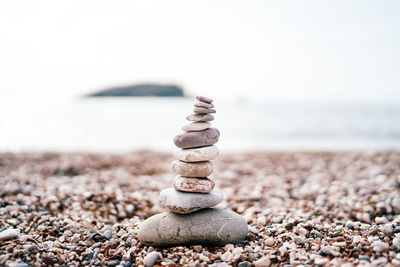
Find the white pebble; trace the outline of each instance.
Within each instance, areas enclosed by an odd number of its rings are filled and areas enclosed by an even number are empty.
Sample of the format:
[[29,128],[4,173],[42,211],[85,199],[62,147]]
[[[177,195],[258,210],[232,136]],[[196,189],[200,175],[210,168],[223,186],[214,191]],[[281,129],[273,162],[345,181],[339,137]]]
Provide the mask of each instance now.
[[234,247],[234,245],[232,244],[228,244],[223,247],[224,251],[229,251],[233,249]]
[[232,259],[233,255],[231,252],[228,251],[226,252],[223,254],[222,254],[220,258],[222,258],[220,259],[226,262],[228,262]]
[[279,248],[279,251],[281,255],[283,255],[287,252],[287,248],[283,246]]
[[400,237],[395,237],[393,240],[393,246],[395,246],[397,250],[400,250]]
[[210,258],[202,254],[199,254],[199,258],[201,261],[210,262]]
[[331,245],[338,247],[346,247],[346,242],[335,242]]
[[384,251],[389,249],[389,245],[381,241],[375,241],[374,243],[373,241],[372,247],[373,245],[373,249],[375,252],[379,252]]
[[143,260],[143,264],[147,267],[148,266],[153,266],[159,258],[160,260],[161,258],[161,254],[159,252],[155,251],[148,253]]
[[72,243],[76,243],[80,241],[80,235],[78,234],[74,234],[71,238],[70,242]]
[[267,238],[264,242],[264,244],[268,246],[272,246],[274,243],[274,238],[272,237]]
[[318,265],[323,265],[328,262],[328,259],[326,258],[316,258],[314,261],[315,264]]
[[375,220],[376,223],[379,224],[384,224],[388,223],[388,221],[386,217],[376,217]]
[[133,213],[135,210],[135,206],[131,204],[128,204],[125,208],[125,210],[129,213]]
[[265,216],[261,216],[257,218],[257,224],[260,226],[265,226],[266,224],[266,218]]
[[12,239],[16,238],[20,234],[20,230],[18,229],[7,229],[1,232],[0,233],[0,241]]
[[23,262],[10,262],[6,265],[9,267],[29,267],[29,265]]
[[353,243],[355,244],[359,243],[363,241],[363,237],[359,236],[354,236],[353,239]]
[[258,260],[254,262],[255,267],[265,267],[270,265],[270,261],[268,257],[263,257]]
[[391,234],[393,231],[393,227],[391,223],[386,223],[386,224],[379,226],[379,230],[387,235]]

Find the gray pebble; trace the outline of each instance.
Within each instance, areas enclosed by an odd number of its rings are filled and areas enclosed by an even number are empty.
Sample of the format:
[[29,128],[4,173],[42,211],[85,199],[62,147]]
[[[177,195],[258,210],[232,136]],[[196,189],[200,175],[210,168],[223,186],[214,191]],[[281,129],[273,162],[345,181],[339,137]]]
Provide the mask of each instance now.
[[195,112],[193,113],[201,114],[216,113],[216,110],[215,109],[203,108],[199,107],[195,107],[193,111]]
[[347,222],[346,225],[347,228],[351,230],[354,230],[354,227],[352,223],[351,222]]
[[119,261],[117,260],[111,260],[113,261],[109,261],[107,264],[108,267],[114,267],[118,265],[119,265]]
[[109,240],[110,239],[112,238],[112,234],[113,234],[111,230],[107,230],[104,234],[104,237]]
[[367,255],[360,255],[359,258],[359,260],[363,260],[370,261],[370,257]]
[[177,214],[172,212],[165,212],[151,217],[139,225],[139,239],[145,244],[155,246],[169,246],[174,245],[197,244],[222,245],[236,243],[241,240],[245,240],[248,230],[247,222],[239,215],[231,211],[223,209],[214,209],[208,208],[186,215]]
[[222,192],[218,189],[214,189],[209,193],[206,194],[202,193],[194,193],[184,192],[178,191],[173,188],[167,188],[162,190],[160,194],[160,204],[163,206],[176,213],[185,214],[191,213],[198,210],[214,206],[218,204],[223,200],[223,196]]
[[314,231],[315,236],[319,238],[322,238],[324,235],[318,231]]
[[204,121],[212,121],[214,120],[214,116],[213,116],[209,114],[193,114],[188,116],[185,118],[189,121],[199,122]]
[[301,244],[301,245],[311,242],[306,238],[304,238],[297,236],[294,237],[294,242],[297,244]]
[[220,134],[219,130],[215,128],[209,128],[207,129],[202,131],[192,132],[184,132],[174,137],[173,141],[176,146],[180,148],[192,148],[199,147],[210,146],[218,142],[218,141]]

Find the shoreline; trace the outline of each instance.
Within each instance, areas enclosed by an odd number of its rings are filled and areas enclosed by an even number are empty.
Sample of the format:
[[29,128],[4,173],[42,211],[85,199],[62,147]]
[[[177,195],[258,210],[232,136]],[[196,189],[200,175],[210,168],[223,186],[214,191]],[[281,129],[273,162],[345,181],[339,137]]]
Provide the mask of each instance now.
[[0,243],[0,264],[24,261],[30,265],[71,263],[75,265],[89,264],[115,266],[129,266],[130,262],[140,265],[147,254],[153,251],[161,252],[163,258],[156,263],[167,267],[177,264],[207,264],[211,266],[249,266],[268,262],[273,265],[292,264],[336,265],[347,264],[400,264],[400,151],[361,152],[357,151],[298,151],[223,153],[215,162],[214,178],[217,187],[223,190],[226,199],[218,207],[231,209],[243,216],[248,222],[249,230],[247,241],[240,244],[221,247],[193,246],[162,248],[146,247],[137,242],[137,225],[145,219],[164,210],[158,204],[158,194],[163,188],[170,187],[174,174],[171,169],[172,153],[143,150],[124,154],[76,153],[0,153],[0,229],[20,229],[20,235]]

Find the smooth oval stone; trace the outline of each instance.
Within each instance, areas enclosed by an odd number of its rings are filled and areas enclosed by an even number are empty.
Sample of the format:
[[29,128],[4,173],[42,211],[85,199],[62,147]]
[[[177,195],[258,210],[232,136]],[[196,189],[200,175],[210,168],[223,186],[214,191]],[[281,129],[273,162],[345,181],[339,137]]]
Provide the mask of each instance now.
[[173,185],[176,190],[187,192],[205,193],[209,193],[210,192],[214,189],[215,183],[214,181],[208,178],[196,178],[190,177],[176,176],[173,182]]
[[213,108],[214,106],[213,104],[201,101],[199,101],[194,104],[195,107],[208,108]]
[[214,145],[212,146],[208,146],[197,148],[182,149],[176,148],[173,153],[175,157],[176,158],[182,161],[188,162],[192,162],[207,161],[213,160],[218,156],[219,152],[218,147]]
[[208,161],[198,162],[187,162],[176,160],[172,162],[172,168],[177,174],[188,177],[206,177],[210,175],[213,171],[213,165],[212,163]]
[[203,114],[212,113],[216,113],[216,110],[215,109],[203,108],[199,107],[195,107],[193,111],[195,112],[193,113]]
[[213,102],[214,100],[210,98],[202,96],[197,96],[196,98],[197,100],[209,103]]
[[220,246],[227,244],[233,244],[245,240],[248,232],[248,227],[246,221],[238,214],[229,210],[209,208],[187,215],[182,215],[171,212],[166,212],[152,216],[139,225],[139,240],[146,245],[158,247],[180,245],[193,245],[198,244]]
[[188,116],[185,118],[189,121],[199,122],[204,121],[210,121],[214,120],[214,116],[213,116],[209,114],[193,114]]
[[217,143],[220,135],[219,130],[215,128],[210,128],[202,131],[190,132],[185,132],[175,136],[174,140],[173,140],[176,146],[182,148],[193,148],[198,147],[209,146],[214,144]]
[[214,206],[218,204],[223,200],[223,196],[222,192],[218,189],[214,189],[209,193],[206,194],[202,193],[194,193],[184,192],[178,191],[173,188],[166,188],[160,192],[160,204],[164,207],[176,213],[182,214],[186,214],[191,213],[198,210]]
[[201,131],[207,129],[211,127],[211,123],[207,122],[192,122],[194,123],[190,123],[182,127],[182,130],[185,131],[189,132],[192,131]]

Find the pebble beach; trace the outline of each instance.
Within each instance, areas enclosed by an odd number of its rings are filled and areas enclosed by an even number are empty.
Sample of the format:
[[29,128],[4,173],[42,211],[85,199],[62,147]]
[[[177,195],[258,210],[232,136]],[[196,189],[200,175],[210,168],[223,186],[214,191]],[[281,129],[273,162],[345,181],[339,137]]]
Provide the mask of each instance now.
[[117,154],[4,153],[0,155],[0,266],[80,266],[85,265],[108,266],[269,266],[293,266],[306,265],[339,266],[368,265],[400,266],[400,152],[262,152],[222,154],[214,164],[213,178],[217,187],[223,191],[224,199],[216,208],[230,209],[245,218],[249,227],[246,240],[238,244],[229,244],[220,247],[196,245],[161,248],[142,245],[138,238],[138,225],[146,219],[166,210],[159,205],[159,191],[171,185],[171,180],[175,175],[171,168],[172,154],[149,151],[138,151],[127,154]]

